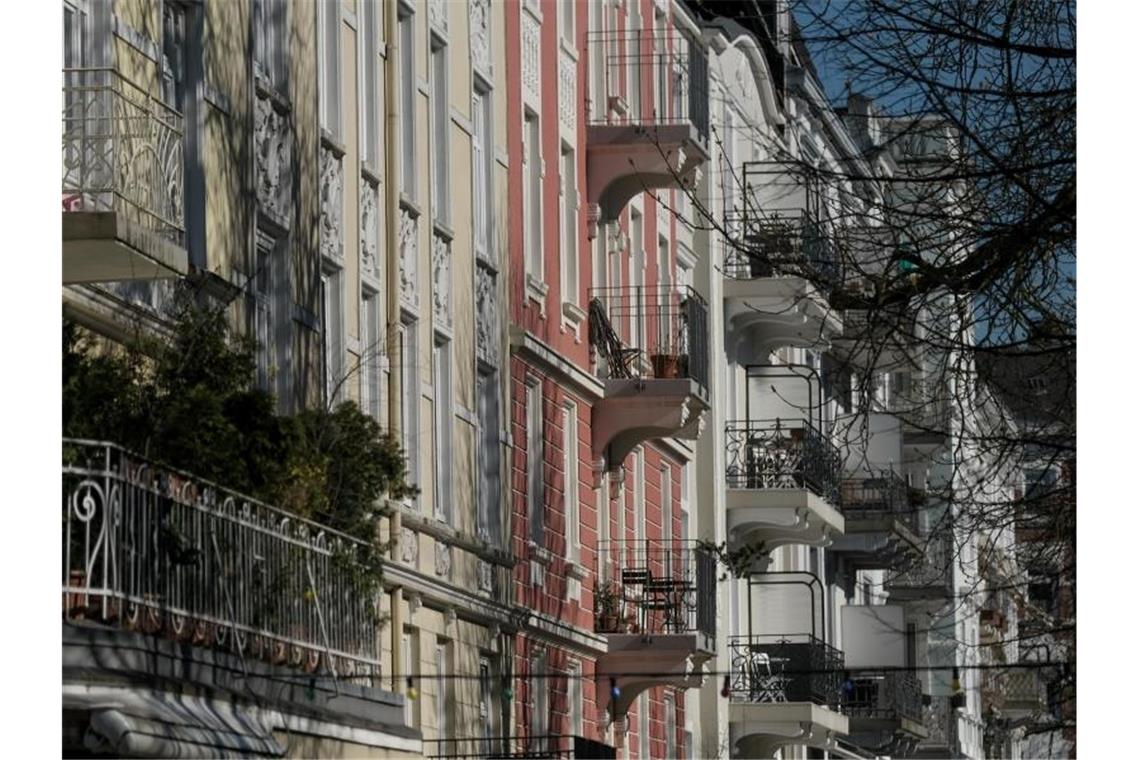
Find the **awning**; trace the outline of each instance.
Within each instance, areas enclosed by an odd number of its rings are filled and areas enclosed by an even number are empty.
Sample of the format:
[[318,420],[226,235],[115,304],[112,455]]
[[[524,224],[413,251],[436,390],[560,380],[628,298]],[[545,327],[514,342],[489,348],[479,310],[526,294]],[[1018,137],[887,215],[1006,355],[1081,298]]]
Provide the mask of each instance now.
[[92,689],[83,693],[64,694],[64,709],[89,712],[89,721],[84,736],[84,746],[90,751],[122,757],[197,758],[240,757],[282,757],[284,750],[261,720],[256,707],[239,707],[228,701],[158,692]]

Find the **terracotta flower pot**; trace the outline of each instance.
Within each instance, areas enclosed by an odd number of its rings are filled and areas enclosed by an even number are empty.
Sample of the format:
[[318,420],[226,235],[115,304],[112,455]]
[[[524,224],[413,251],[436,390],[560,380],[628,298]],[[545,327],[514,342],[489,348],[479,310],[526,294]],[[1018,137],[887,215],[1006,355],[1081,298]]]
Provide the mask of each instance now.
[[654,377],[661,379],[666,379],[677,378],[681,376],[681,356],[672,354],[654,354],[650,356]]

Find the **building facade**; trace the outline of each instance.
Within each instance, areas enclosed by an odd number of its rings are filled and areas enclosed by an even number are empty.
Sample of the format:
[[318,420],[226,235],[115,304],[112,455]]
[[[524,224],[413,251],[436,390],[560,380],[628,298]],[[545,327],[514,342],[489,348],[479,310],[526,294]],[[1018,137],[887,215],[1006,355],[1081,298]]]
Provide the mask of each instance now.
[[[70,441],[83,455],[64,461],[66,571],[64,579],[64,736],[69,749],[128,756],[236,751],[277,756],[862,757],[1018,756],[1025,726],[1042,715],[1046,687],[1035,681],[1015,700],[997,700],[994,667],[1035,657],[1016,642],[1020,612],[1042,613],[1015,593],[1029,533],[969,526],[954,496],[979,476],[993,480],[992,513],[1013,509],[1028,487],[1018,466],[989,457],[961,407],[976,405],[993,425],[1024,422],[963,357],[922,348],[895,336],[961,318],[968,305],[950,294],[887,314],[905,330],[880,330],[859,299],[922,253],[919,233],[900,240],[899,221],[931,201],[909,190],[956,141],[942,122],[889,119],[856,93],[839,109],[829,102],[787,6],[674,0],[318,0],[64,0],[63,312],[112,350],[139,335],[167,335],[170,307],[184,295],[218,310],[256,345],[255,385],[272,393],[281,414],[351,402],[397,436],[415,494],[370,505],[384,573],[374,598],[363,599],[331,563],[327,528],[109,445]],[[124,533],[88,500],[130,491],[142,505],[162,472],[158,519],[196,509],[209,526],[192,548],[209,556],[212,535],[234,530],[252,575],[273,552],[298,551],[302,604],[277,628],[218,584],[205,598],[177,597],[159,559],[142,587],[105,570],[160,533]],[[937,209],[952,214],[958,188],[949,182]],[[122,653],[124,666],[95,666],[107,647]],[[155,685],[185,709],[172,711],[146,692]]]

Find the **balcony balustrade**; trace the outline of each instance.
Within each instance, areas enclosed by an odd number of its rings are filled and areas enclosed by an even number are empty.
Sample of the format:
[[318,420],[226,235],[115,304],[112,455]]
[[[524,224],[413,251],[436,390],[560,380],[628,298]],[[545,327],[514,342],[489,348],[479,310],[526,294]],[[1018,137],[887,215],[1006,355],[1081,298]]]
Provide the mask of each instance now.
[[726,424],[726,478],[730,549],[746,544],[763,544],[767,550],[789,543],[828,545],[835,536],[844,533],[844,519],[840,512],[839,487],[842,459],[838,449],[806,419],[764,420],[732,421]]
[[579,736],[563,735],[543,735],[538,736],[478,737],[432,740],[424,741],[424,756],[430,760],[471,760],[491,758],[498,760],[603,760],[617,757],[616,749],[604,743]]
[[826,225],[807,209],[749,210],[750,204],[746,204],[743,213],[730,215],[728,220],[731,228],[738,230],[743,245],[729,248],[726,258],[724,272],[727,277],[740,280],[788,277],[801,277],[821,283],[834,284],[840,281],[840,269],[833,241],[828,234]]
[[110,443],[65,439],[63,463],[63,611],[65,620],[83,620],[237,654],[245,660],[259,660],[369,686],[379,686],[381,629],[371,585],[359,561],[369,547],[355,538],[136,455]]
[[683,35],[649,28],[588,34],[586,51],[590,62],[589,113],[587,121],[587,171],[589,200],[593,207],[590,216],[590,238],[595,236],[597,223],[615,221],[629,199],[639,192],[679,187],[695,181],[694,171],[709,158],[709,68],[707,55],[698,42]]
[[851,718],[894,719],[904,718],[916,722],[922,722],[922,693],[920,683],[914,674],[906,671],[890,671],[881,673],[859,673],[852,678],[850,690],[844,693],[843,710]]
[[781,635],[730,636],[731,684],[730,700],[736,702],[767,703],[809,702],[837,710],[841,709],[844,659],[841,651],[810,635]]
[[605,382],[605,396],[594,408],[594,449],[599,455],[609,446],[611,464],[619,464],[637,444],[652,438],[671,437],[695,439],[700,433],[702,413],[708,409],[709,366],[708,309],[706,302],[690,287],[656,286],[602,288],[591,290],[589,310],[589,334],[597,375]]
[[603,633],[639,633],[653,635],[703,633],[705,646],[715,646],[717,560],[714,555],[694,542],[680,541],[601,541],[599,553],[602,561],[599,580],[599,592],[595,599],[597,631]]
[[904,569],[888,573],[884,586],[892,599],[902,601],[927,601],[939,604],[953,597],[954,592],[953,545],[950,536],[944,533],[923,538],[923,559]]
[[834,542],[830,550],[853,571],[861,569],[903,569],[923,560],[924,552],[917,521],[917,510],[911,503],[909,487],[899,476],[889,470],[866,473],[872,477],[846,478],[840,482],[840,496],[845,522],[845,535]]
[[844,657],[842,652],[810,634],[736,636],[729,638],[730,669],[729,718],[730,739],[735,753],[747,757],[771,757],[781,745],[794,744],[834,750],[836,739],[848,733],[849,722],[842,712]]
[[612,717],[621,718],[641,692],[657,686],[692,687],[700,685],[703,664],[716,656],[716,599],[717,563],[714,554],[692,542],[630,541],[605,541],[600,543],[598,579],[594,595],[596,631],[607,635],[608,651],[596,659],[598,709],[609,710]]
[[63,283],[111,281],[171,277],[187,272],[187,254],[185,244],[184,196],[185,192],[183,122],[181,115],[110,69],[65,69],[63,100]]

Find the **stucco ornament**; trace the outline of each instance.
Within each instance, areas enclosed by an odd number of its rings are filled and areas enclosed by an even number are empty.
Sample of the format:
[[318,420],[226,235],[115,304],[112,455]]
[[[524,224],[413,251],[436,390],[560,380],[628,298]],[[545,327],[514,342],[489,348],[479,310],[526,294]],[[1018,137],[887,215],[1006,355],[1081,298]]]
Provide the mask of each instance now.
[[286,222],[288,217],[290,187],[289,178],[291,174],[290,159],[290,145],[287,120],[277,112],[269,98],[258,96],[255,102],[255,140],[257,171],[256,192],[261,211],[279,221]]
[[411,528],[403,527],[401,531],[401,557],[402,561],[408,564],[415,565],[418,560],[418,536]]
[[479,590],[484,592],[493,593],[493,571],[491,563],[485,560],[479,560],[477,564],[477,580]]
[[375,278],[379,278],[378,263],[378,187],[367,179],[362,177],[360,183],[361,208],[360,212],[361,224],[361,265],[366,275]]
[[417,245],[418,235],[417,217],[410,210],[402,208],[400,214],[399,254],[400,274],[400,289],[401,299],[406,303],[414,306],[418,304],[418,295],[416,289],[416,268],[418,257]]
[[340,259],[343,255],[342,227],[343,211],[343,175],[341,158],[328,147],[322,146],[320,154],[320,251],[325,258]]
[[490,40],[491,34],[490,23],[490,0],[472,0],[469,4],[470,39],[472,62],[476,69],[486,73],[491,72]]
[[432,258],[433,280],[433,299],[434,315],[437,322],[450,326],[452,322],[451,291],[451,248],[447,240],[437,235],[433,238]]
[[487,364],[494,366],[498,364],[498,349],[499,333],[496,309],[496,276],[493,271],[479,264],[477,268],[476,297],[476,342],[477,358]]
[[435,555],[435,570],[437,575],[444,577],[450,577],[452,562],[452,553],[450,545],[439,542],[437,541]]

